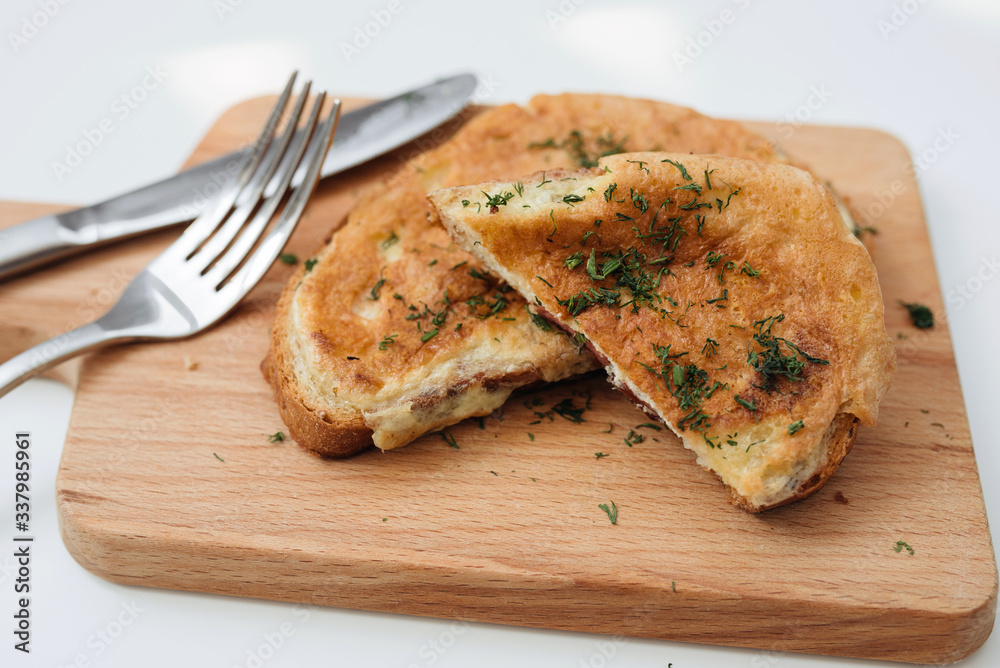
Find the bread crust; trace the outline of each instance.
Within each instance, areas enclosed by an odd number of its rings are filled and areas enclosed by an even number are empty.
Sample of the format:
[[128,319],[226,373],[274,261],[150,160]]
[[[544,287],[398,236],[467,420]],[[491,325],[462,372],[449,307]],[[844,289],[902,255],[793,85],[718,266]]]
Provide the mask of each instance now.
[[845,413],[841,413],[836,416],[830,426],[826,440],[826,449],[824,461],[811,477],[800,484],[790,496],[774,503],[757,506],[750,503],[729,486],[725,485],[730,494],[731,502],[752,513],[757,513],[786,505],[805,498],[819,490],[828,482],[852,448],[858,433],[860,420],[855,416]]
[[[261,371],[273,390],[281,419],[287,427],[291,438],[305,449],[325,457],[339,458],[348,457],[369,448],[372,444],[372,431],[366,425],[360,412],[341,412],[331,415],[326,410],[310,404],[301,391],[301,386],[291,373],[292,366],[286,361],[289,354],[286,328],[288,323],[288,304],[292,293],[286,289],[277,303],[271,348],[261,364]],[[305,272],[301,267],[291,279],[297,283]]]

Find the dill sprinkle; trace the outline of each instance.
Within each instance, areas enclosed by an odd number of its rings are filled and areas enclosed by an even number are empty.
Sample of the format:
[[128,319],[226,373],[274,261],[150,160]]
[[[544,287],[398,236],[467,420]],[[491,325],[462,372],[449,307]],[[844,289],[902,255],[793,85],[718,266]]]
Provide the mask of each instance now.
[[901,301],[899,303],[906,308],[910,316],[913,325],[921,329],[928,329],[934,326],[934,319],[932,311],[925,305],[917,303],[909,303]]
[[606,513],[610,521],[613,525],[617,524],[618,512],[615,504],[612,500],[609,507],[609,504],[598,504],[598,507]]

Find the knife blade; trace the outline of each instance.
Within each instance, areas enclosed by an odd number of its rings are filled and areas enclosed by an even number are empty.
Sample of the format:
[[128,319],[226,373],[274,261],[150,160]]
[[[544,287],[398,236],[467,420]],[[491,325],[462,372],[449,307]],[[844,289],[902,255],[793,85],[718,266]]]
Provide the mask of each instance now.
[[[91,206],[34,219],[0,231],[0,280],[12,275],[94,246],[192,220],[212,197],[237,174],[252,147],[248,147],[191,168],[155,183]],[[342,115],[333,144],[322,167],[322,177],[334,175],[397,148],[456,116],[468,103],[479,82],[473,74],[459,74]]]

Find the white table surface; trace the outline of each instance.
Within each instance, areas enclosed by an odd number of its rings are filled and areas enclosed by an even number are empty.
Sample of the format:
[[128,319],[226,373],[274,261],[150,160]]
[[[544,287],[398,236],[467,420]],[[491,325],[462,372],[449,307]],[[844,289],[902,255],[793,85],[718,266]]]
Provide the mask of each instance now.
[[[716,116],[783,122],[798,109],[812,123],[876,127],[899,136],[913,152],[931,158],[919,178],[955,346],[981,475],[991,482],[998,471],[996,378],[1000,369],[1000,279],[992,280],[1000,249],[995,152],[1000,145],[1000,4],[992,0],[801,2],[770,0],[651,3],[572,0],[490,2],[363,0],[351,3],[260,0],[189,0],[156,4],[109,0],[5,0],[0,11],[0,199],[84,204],[116,194],[175,172],[220,112],[247,97],[277,91],[293,67],[341,95],[380,97],[405,90],[441,75],[471,70],[491,85],[483,102],[525,101],[536,92],[587,91],[628,94],[682,103]],[[30,656],[12,649],[13,558],[6,546],[0,554],[0,665],[7,666],[437,666],[585,666],[652,667],[885,665],[868,662],[657,641],[473,624],[120,586],[87,573],[69,556],[58,535],[52,489],[72,402],[71,391],[53,382],[34,380],[0,401],[0,528],[13,525],[13,431],[33,432],[34,488],[33,636]],[[73,171],[59,175],[52,163],[65,161],[65,147],[110,115],[115,129]],[[377,12],[398,10],[362,50],[346,55],[344,48]],[[148,67],[162,74],[125,118],[111,105],[142,82]],[[962,666],[1000,666],[1000,640],[995,636]],[[985,499],[994,521],[1000,514],[1000,491],[988,484]],[[706,44],[690,62],[677,64],[690,39]],[[0,543],[10,545],[5,527]]]

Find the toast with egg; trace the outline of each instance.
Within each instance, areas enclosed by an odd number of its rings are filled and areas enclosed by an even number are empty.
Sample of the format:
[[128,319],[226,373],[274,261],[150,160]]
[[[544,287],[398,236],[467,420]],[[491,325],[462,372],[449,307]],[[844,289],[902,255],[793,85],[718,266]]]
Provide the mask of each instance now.
[[[556,172],[437,191],[429,197],[456,242],[525,297],[532,309],[576,337],[582,335],[617,387],[652,416],[663,421],[730,490],[734,501],[753,513],[809,496],[826,482],[853,445],[859,422],[872,426],[895,369],[895,352],[884,326],[882,298],[875,269],[866,250],[845,221],[832,194],[808,172],[789,165],[725,157],[654,152],[606,156],[592,169]],[[487,207],[488,197],[504,205]]]
[[[735,122],[717,120],[672,104],[604,95],[538,95],[526,107],[510,104],[479,112],[445,143],[413,159],[398,174],[364,192],[340,229],[291,278],[279,301],[269,353],[261,368],[273,387],[280,413],[293,439],[308,449],[327,456],[347,456],[372,445],[386,450],[406,444],[420,435],[499,408],[515,388],[553,381],[601,367],[591,354],[576,341],[528,310],[526,302],[474,257],[452,243],[425,196],[433,190],[547,170],[594,166],[602,155],[649,149],[722,154],[762,161],[781,160],[771,143]],[[496,206],[477,193],[477,205],[487,211]]]

